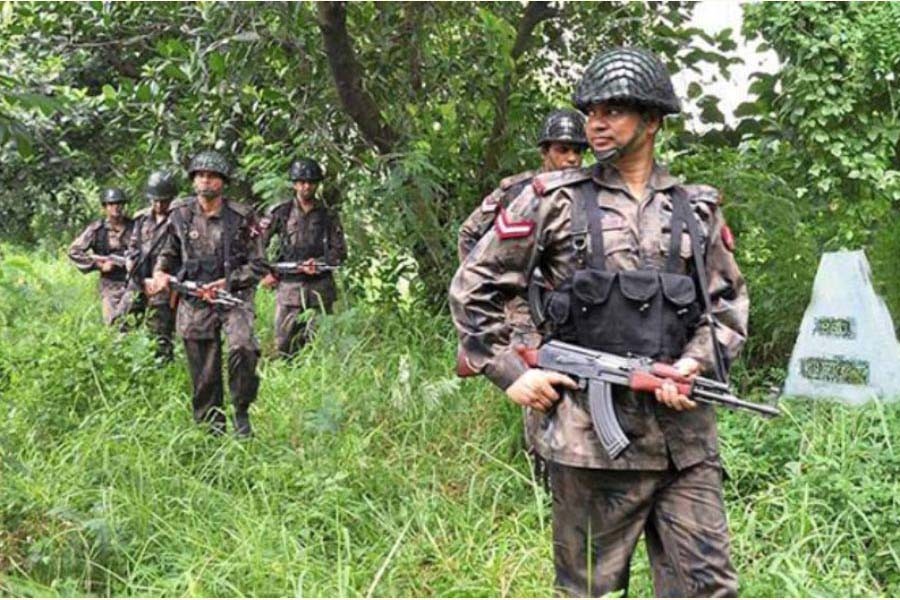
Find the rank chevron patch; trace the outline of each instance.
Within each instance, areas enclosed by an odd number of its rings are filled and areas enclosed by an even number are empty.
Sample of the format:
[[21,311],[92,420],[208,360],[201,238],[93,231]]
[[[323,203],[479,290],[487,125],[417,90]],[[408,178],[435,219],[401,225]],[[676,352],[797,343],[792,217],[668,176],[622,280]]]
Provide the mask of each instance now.
[[530,220],[514,221],[511,220],[505,208],[501,206],[498,214],[494,222],[494,227],[497,234],[501,240],[522,238],[529,236],[532,232],[535,226],[535,222]]

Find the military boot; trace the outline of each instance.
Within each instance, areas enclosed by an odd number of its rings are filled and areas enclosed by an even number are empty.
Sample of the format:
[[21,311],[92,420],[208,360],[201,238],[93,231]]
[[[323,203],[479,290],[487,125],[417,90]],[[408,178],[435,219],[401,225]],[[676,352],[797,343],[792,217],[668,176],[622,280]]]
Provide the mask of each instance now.
[[252,429],[247,408],[239,408],[235,410],[234,421],[234,432],[236,437],[243,438],[247,438],[252,436]]

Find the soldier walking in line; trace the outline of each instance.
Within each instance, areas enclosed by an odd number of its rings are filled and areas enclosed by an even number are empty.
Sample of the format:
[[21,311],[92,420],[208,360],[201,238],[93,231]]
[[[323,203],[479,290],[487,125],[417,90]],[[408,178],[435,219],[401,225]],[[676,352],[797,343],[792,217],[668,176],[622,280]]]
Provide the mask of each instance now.
[[276,288],[275,334],[278,353],[285,358],[292,356],[310,340],[315,330],[315,316],[307,313],[310,309],[330,314],[337,295],[333,272],[347,257],[345,238],[338,215],[325,206],[315,193],[324,176],[321,167],[315,160],[303,158],[291,164],[289,174],[294,190],[294,197],[271,208],[261,222],[263,233],[263,244],[266,249],[276,233],[279,237],[276,260],[281,263],[297,263],[297,267],[283,272],[272,267],[261,283],[269,289]]
[[104,323],[111,326],[116,315],[117,308],[125,291],[126,275],[125,255],[134,224],[124,211],[126,199],[124,191],[118,188],[108,188],[101,193],[101,201],[106,217],[91,223],[70,245],[68,256],[82,273],[88,273],[96,270],[100,271],[99,289]]
[[[193,412],[196,422],[209,423],[213,433],[220,434],[226,430],[226,419],[223,410],[222,341],[223,333],[228,349],[228,381],[233,404],[235,433],[243,438],[252,434],[248,409],[258,394],[259,378],[256,370],[259,356],[259,346],[254,334],[254,288],[265,269],[259,241],[256,214],[252,208],[224,196],[224,187],[230,178],[231,170],[227,160],[216,151],[204,151],[194,157],[189,166],[189,176],[196,194],[181,201],[170,213],[167,236],[155,264],[153,281],[148,282],[147,293],[154,296],[169,288],[171,275],[177,273],[177,280],[198,283],[201,297],[190,295],[181,297],[176,318],[176,330],[183,339],[193,386]],[[244,302],[240,305],[215,304],[217,290],[226,290]]]
[[130,240],[127,257],[128,285],[119,308],[119,314],[123,316],[130,314],[139,315],[147,312],[146,323],[157,342],[157,355],[167,363],[173,359],[173,337],[175,326],[175,304],[171,295],[165,291],[154,294],[147,294],[145,280],[152,277],[154,265],[162,249],[167,231],[170,206],[177,193],[177,187],[174,177],[168,171],[156,171],[149,176],[146,187],[146,196],[152,206],[135,214],[133,233]]
[[617,456],[608,455],[595,432],[585,393],[562,373],[529,367],[507,341],[510,327],[504,310],[510,297],[524,294],[532,270],[539,266],[551,288],[544,301],[550,335],[593,350],[644,356],[671,363],[685,377],[708,372],[721,379],[746,340],[749,299],[744,281],[732,254],[734,240],[720,210],[721,195],[710,186],[682,184],[654,159],[654,141],[666,115],[681,112],[665,65],[655,56],[643,50],[620,48],[601,53],[591,62],[575,90],[574,104],[587,115],[586,137],[599,162],[595,167],[541,174],[506,208],[506,231],[490,230],[457,271],[450,288],[451,310],[470,366],[504,390],[512,402],[546,413],[536,440],[540,453],[550,461],[556,584],[561,592],[576,596],[599,596],[627,588],[631,556],[642,532],[645,537],[657,596],[736,596],[737,575],[731,561],[722,487],[722,470],[713,407],[691,401],[669,380],[653,394],[633,392],[625,386],[613,386],[615,414],[631,443]]

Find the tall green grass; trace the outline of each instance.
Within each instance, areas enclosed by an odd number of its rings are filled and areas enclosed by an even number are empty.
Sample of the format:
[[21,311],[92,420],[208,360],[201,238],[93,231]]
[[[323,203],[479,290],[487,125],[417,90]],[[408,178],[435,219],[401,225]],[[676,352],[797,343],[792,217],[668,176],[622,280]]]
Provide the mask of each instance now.
[[[354,306],[324,321],[319,337],[291,363],[271,360],[272,296],[258,294],[258,326],[265,353],[259,399],[252,412],[257,437],[247,442],[209,436],[191,424],[188,376],[181,352],[173,365],[157,366],[150,341],[140,332],[125,336],[102,327],[92,277],[83,277],[61,259],[19,256],[8,250],[0,270],[0,562],[0,592],[11,595],[366,596],[552,596],[549,499],[533,479],[521,447],[521,413],[485,382],[455,379],[452,372],[456,341],[446,316],[387,313]],[[785,417],[769,423],[746,415],[722,414],[720,432],[729,477],[726,486],[734,555],[744,595],[900,595],[900,460],[894,447],[900,427],[897,405],[858,408],[787,402]],[[642,551],[634,562],[632,595],[653,593]],[[744,374],[745,392],[758,399],[751,374]]]

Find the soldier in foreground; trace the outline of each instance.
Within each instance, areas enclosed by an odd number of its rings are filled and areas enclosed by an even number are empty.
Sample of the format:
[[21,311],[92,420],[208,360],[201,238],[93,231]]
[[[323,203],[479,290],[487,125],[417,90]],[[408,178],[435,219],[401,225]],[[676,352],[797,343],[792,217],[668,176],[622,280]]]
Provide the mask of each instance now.
[[671,363],[681,376],[690,377],[706,371],[724,379],[724,367],[736,357],[746,338],[749,296],[732,254],[733,240],[719,208],[720,195],[713,187],[681,184],[654,160],[654,140],[665,116],[681,111],[668,74],[658,57],[639,49],[614,49],[594,58],[575,90],[574,104],[587,115],[586,135],[599,163],[594,168],[542,174],[507,207],[507,233],[491,230],[459,269],[450,288],[451,311],[471,366],[484,374],[516,403],[546,413],[537,441],[540,453],[549,459],[553,501],[553,530],[556,585],[561,592],[577,596],[599,596],[627,588],[631,555],[642,532],[645,536],[657,596],[729,596],[737,594],[737,575],[731,563],[715,417],[712,407],[693,403],[669,378],[653,393],[637,393],[624,386],[613,387],[614,411],[630,443],[612,456],[599,442],[585,396],[573,380],[559,372],[527,367],[520,352],[505,341],[510,328],[503,309],[511,296],[524,294],[531,270],[539,266],[552,289],[545,301],[549,333],[567,343],[621,355],[633,354]]
[[173,357],[173,337],[175,326],[175,304],[171,295],[164,290],[155,294],[147,294],[145,279],[152,277],[154,265],[160,254],[165,240],[171,203],[177,193],[177,186],[172,175],[165,171],[156,171],[149,176],[146,187],[146,196],[152,205],[135,215],[134,229],[128,248],[127,262],[128,278],[128,292],[124,295],[119,311],[121,315],[132,314],[138,315],[148,311],[146,323],[157,342],[157,355],[168,363]]
[[69,249],[69,257],[83,273],[88,273],[96,270],[100,271],[99,287],[104,324],[112,324],[125,291],[127,275],[125,261],[125,255],[133,227],[133,222],[125,215],[124,206],[126,199],[125,194],[120,188],[108,188],[101,193],[101,201],[106,217],[93,222],[73,241]]
[[[531,170],[505,178],[500,183],[465,220],[460,228],[458,236],[458,251],[460,263],[464,261],[475,245],[491,227],[496,227],[501,233],[507,229],[505,207],[527,187],[537,174],[581,167],[584,151],[588,146],[584,131],[585,118],[581,113],[570,109],[552,111],[544,120],[537,143],[541,158],[540,170]],[[533,324],[526,297],[516,296],[509,300],[506,310],[512,345],[520,344],[533,347],[540,343],[540,335]],[[525,444],[534,461],[536,479],[546,480],[547,473],[544,462],[538,453],[533,439],[544,414],[525,407]],[[458,373],[463,376],[476,373],[465,364],[465,355],[460,351],[458,357]]]
[[[167,236],[155,264],[153,280],[148,282],[147,294],[154,295],[170,288],[170,275],[177,271],[178,288],[184,290],[186,282],[198,284],[198,294],[181,296],[176,319],[176,330],[183,339],[193,386],[193,411],[195,421],[209,423],[213,433],[224,434],[226,423],[223,405],[222,356],[221,339],[223,332],[228,346],[228,381],[233,404],[235,433],[243,438],[252,434],[248,408],[258,395],[259,379],[256,369],[259,356],[259,346],[253,331],[254,318],[253,303],[254,288],[264,270],[255,214],[252,208],[224,197],[224,187],[230,176],[230,167],[222,154],[212,151],[198,153],[189,164],[189,175],[196,195],[182,201],[170,213]],[[239,299],[236,303],[218,302],[222,289]]]
[[321,310],[330,315],[337,295],[333,272],[347,257],[346,244],[339,218],[316,197],[317,187],[324,177],[320,164],[311,159],[303,158],[291,164],[289,174],[294,190],[294,197],[271,208],[261,222],[264,249],[268,247],[275,233],[279,239],[275,263],[261,282],[268,289],[276,288],[275,334],[278,353],[285,358],[292,356],[311,339],[315,329],[315,316],[308,315],[307,309]]

